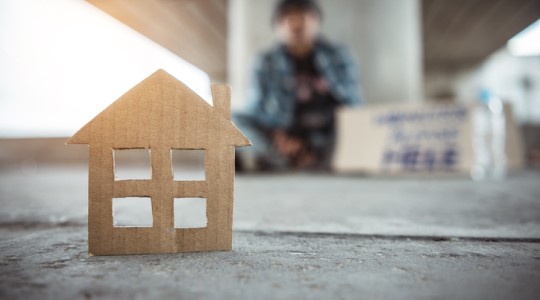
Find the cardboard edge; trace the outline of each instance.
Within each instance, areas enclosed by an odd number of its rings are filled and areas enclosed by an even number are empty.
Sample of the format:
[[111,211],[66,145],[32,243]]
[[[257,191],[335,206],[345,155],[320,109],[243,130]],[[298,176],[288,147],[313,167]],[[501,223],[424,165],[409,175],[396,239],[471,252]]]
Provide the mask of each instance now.
[[87,130],[87,125],[83,126],[80,130],[73,135],[73,136],[66,140],[65,145],[76,144],[88,144],[89,142],[89,140]]
[[253,144],[240,130],[232,121],[228,121],[235,131],[235,135],[233,139],[234,140],[232,146],[239,147],[245,147],[252,146]]
[[173,79],[181,84],[185,86],[183,83],[167,72],[162,69],[158,69],[150,75],[139,82],[134,86],[129,89],[119,97],[115,100],[99,113],[95,116],[83,126],[70,138],[66,141],[65,145],[76,144],[89,144],[90,141],[89,136],[89,128],[92,123],[102,114],[106,111],[111,109],[115,103],[121,100],[130,92],[139,86],[148,81],[154,78],[159,76],[166,77]]

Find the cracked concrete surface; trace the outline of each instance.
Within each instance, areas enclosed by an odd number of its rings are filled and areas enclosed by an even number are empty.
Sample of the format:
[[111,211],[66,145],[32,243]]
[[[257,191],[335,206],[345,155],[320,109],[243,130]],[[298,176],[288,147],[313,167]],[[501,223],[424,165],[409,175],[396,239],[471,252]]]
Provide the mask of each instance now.
[[35,228],[31,230],[1,230],[0,263],[2,267],[0,297],[7,299],[75,299],[80,298],[139,299],[379,299],[397,298],[405,299],[536,299],[540,291],[540,243],[463,241],[454,239],[449,241],[375,239],[355,236],[285,234],[236,231],[233,251],[206,253],[103,257],[89,257],[86,253],[86,235],[83,227],[69,227]]
[[305,174],[237,176],[236,188],[234,250],[229,252],[105,257],[87,256],[86,197],[86,165],[76,167],[40,166],[36,168],[1,168],[0,176],[0,299],[344,299],[538,299],[540,289],[540,172],[524,172],[515,174],[503,183],[475,183],[461,178],[431,179],[378,179]]

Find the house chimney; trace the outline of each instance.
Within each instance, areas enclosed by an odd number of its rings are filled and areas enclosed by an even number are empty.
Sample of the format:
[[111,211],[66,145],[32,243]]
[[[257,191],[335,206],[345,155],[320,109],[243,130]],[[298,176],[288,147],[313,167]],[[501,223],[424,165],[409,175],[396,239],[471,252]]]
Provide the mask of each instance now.
[[218,84],[213,84],[211,87],[213,106],[216,111],[223,116],[228,120],[232,119],[231,118],[231,90],[230,86],[226,85]]

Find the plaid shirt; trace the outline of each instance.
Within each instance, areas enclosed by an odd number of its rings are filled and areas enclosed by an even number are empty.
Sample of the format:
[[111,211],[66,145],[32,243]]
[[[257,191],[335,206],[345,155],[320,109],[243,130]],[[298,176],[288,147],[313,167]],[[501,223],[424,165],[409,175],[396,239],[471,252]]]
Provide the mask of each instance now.
[[[247,114],[253,116],[261,126],[271,129],[285,129],[290,127],[293,123],[296,101],[294,88],[295,84],[294,74],[292,69],[293,63],[287,54],[284,45],[278,45],[263,53],[257,57],[248,93]],[[323,39],[318,39],[314,46],[314,62],[316,67],[329,84],[331,95],[339,104],[353,106],[361,103],[361,96],[357,70],[355,61],[349,51],[345,48],[333,45]]]

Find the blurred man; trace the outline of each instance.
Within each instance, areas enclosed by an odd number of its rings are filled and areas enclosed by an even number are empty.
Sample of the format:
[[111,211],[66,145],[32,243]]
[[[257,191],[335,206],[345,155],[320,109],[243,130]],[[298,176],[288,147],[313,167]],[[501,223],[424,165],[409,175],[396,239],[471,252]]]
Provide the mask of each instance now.
[[240,151],[237,159],[239,169],[328,169],[334,145],[335,135],[334,119],[336,108],[342,105],[354,106],[361,102],[355,64],[349,53],[343,48],[332,44],[319,35],[322,13],[317,3],[311,0],[282,0],[277,2],[272,19],[273,26],[279,37],[279,43],[257,57],[249,91],[247,110],[235,116],[235,122],[251,139],[254,145],[251,149]]

